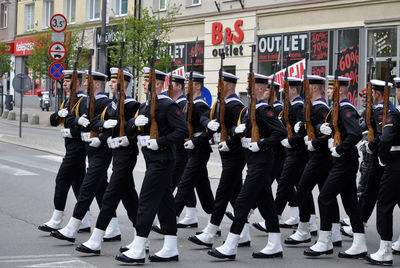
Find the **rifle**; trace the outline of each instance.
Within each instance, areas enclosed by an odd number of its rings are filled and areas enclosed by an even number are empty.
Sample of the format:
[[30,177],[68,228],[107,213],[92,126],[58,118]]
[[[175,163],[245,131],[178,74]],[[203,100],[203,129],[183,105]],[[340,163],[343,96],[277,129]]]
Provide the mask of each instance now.
[[[259,142],[260,140],[259,128],[256,121],[256,103],[257,101],[255,89],[255,79],[253,67],[253,58],[256,51],[256,35],[255,38],[254,42],[251,46],[250,44],[251,50],[251,60],[249,65],[248,86],[249,93],[251,97],[250,110],[250,118],[252,126],[251,133],[251,142]],[[256,34],[256,30],[255,28],[255,32]]]
[[270,89],[269,100],[269,105],[273,107],[275,95],[275,84],[274,86],[275,79],[275,75],[279,67],[280,55],[281,54],[282,42],[281,45],[279,49],[277,63],[274,65],[273,70],[273,76],[271,82],[270,86],[269,84]]
[[337,67],[335,73],[333,95],[333,99],[334,103],[333,104],[332,123],[334,130],[334,147],[336,147],[341,144],[341,135],[338,124],[339,116],[339,112],[340,106],[339,104],[340,100],[339,91],[340,87],[340,83],[338,77],[340,58],[342,53],[340,50],[337,54]]
[[149,83],[148,94],[150,94],[150,98],[148,95],[148,99],[150,99],[150,121],[151,125],[150,126],[150,139],[157,139],[159,135],[158,128],[158,124],[156,120],[156,103],[157,99],[156,86],[156,78],[154,65],[155,63],[155,54],[157,49],[159,36],[160,22],[160,18],[158,14],[157,28],[156,37],[153,41],[153,54],[151,59],[150,60]]
[[125,89],[124,72],[122,68],[122,61],[124,52],[125,44],[126,22],[125,18],[124,20],[123,33],[123,37],[121,42],[120,43],[120,50],[119,67],[117,79],[118,80],[117,84],[118,96],[118,114],[120,122],[119,136],[121,137],[125,136],[125,119],[124,110],[126,96],[125,91]]
[[77,70],[78,64],[79,56],[82,50],[84,39],[85,29],[83,29],[82,34],[80,46],[77,48],[77,52],[76,57],[74,64],[74,67],[71,79],[70,90],[69,110],[69,112],[71,112],[76,103],[76,99],[77,93],[76,93],[78,78]]
[[194,56],[192,56],[191,69],[189,77],[188,85],[187,100],[188,102],[186,108],[187,106],[187,122],[188,126],[189,136],[188,140],[192,140],[194,136],[194,132],[192,123],[193,103],[193,68],[197,55],[198,37],[196,38],[195,51]]
[[217,89],[218,89],[217,98],[216,115],[215,119],[216,118],[220,125],[220,142],[226,141],[228,139],[228,135],[227,130],[225,123],[225,106],[224,85],[224,80],[222,75],[223,69],[223,60],[225,59],[226,39],[226,33],[224,30],[224,46],[220,56],[221,56],[218,84]]
[[172,77],[173,74],[172,73],[174,67],[175,59],[175,45],[174,43],[173,52],[173,58],[170,64],[170,73],[168,89],[168,96],[171,98],[173,98],[173,94]]
[[373,77],[374,69],[374,64],[376,57],[376,52],[374,44],[374,38],[372,41],[372,50],[374,57],[374,58],[370,57],[369,60],[369,65],[367,77],[367,89],[366,93],[367,97],[366,116],[366,120],[365,118],[368,128],[368,142],[371,142],[374,138],[374,132],[371,120],[372,112],[372,86],[371,82],[370,82]]
[[308,141],[313,141],[315,138],[315,130],[313,124],[312,126],[311,117],[311,102],[310,95],[309,80],[307,76],[308,66],[307,62],[308,63],[309,54],[307,51],[306,56],[306,63],[304,72],[303,87],[304,92],[305,96],[305,119],[306,121]]
[[[293,136],[293,132],[292,127],[289,120],[290,105],[289,94],[289,88],[288,73],[288,69],[290,61],[290,50],[286,60],[286,67],[284,79],[284,92],[285,96],[284,103],[284,110],[283,114],[285,124],[288,134],[288,138],[290,138]],[[291,45],[291,39],[290,37],[289,44],[289,49]]]
[[390,89],[388,85],[389,81],[391,64],[391,58],[387,58],[387,73],[385,82],[384,93],[384,97],[383,95],[384,101],[383,108],[382,127],[382,132],[383,132],[387,117],[389,102],[389,97]]
[[[95,37],[95,29],[93,29],[93,37],[94,35],[93,45],[92,49],[89,50],[90,54],[88,69],[88,75],[87,79],[88,81],[88,85],[87,89],[88,93],[87,109],[89,112],[89,121],[92,121],[94,117],[94,109],[95,103],[94,105],[95,100],[94,91],[94,84],[92,72],[92,56],[94,55]],[[98,136],[97,132],[91,131],[90,132],[90,138],[96,137]]]

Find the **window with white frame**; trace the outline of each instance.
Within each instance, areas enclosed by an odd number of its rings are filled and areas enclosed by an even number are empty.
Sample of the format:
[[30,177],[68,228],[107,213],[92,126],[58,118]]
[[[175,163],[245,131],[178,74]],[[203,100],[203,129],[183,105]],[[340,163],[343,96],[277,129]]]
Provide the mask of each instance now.
[[0,19],[1,17],[0,24],[0,28],[7,28],[8,14],[8,6],[4,4],[1,4],[0,11]]
[[34,4],[29,4],[25,5],[25,31],[29,31],[34,29]]
[[128,0],[114,0],[114,13],[116,16],[120,16],[125,15],[128,13]]
[[100,19],[100,12],[101,4],[101,0],[89,0],[88,2],[89,6],[88,10],[89,12],[88,16],[89,20],[95,20]]
[[167,2],[167,0],[159,0],[159,10],[161,11],[166,10]]
[[76,4],[76,0],[65,0],[65,13],[67,20],[68,23],[75,23],[75,16]]
[[201,4],[201,0],[192,0],[192,5],[200,5]]
[[50,25],[50,20],[53,15],[54,15],[54,1],[52,0],[47,0],[43,2],[43,28],[48,28]]

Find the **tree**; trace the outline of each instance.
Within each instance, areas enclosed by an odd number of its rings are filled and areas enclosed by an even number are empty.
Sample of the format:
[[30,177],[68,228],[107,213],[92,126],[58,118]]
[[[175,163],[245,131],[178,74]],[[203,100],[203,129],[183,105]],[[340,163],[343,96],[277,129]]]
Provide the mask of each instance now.
[[[140,19],[135,17],[132,15],[126,18],[126,43],[123,60],[123,68],[130,67],[133,69],[141,71],[144,67],[150,65],[150,60],[153,54],[153,41],[156,37],[157,33],[157,23],[158,17],[156,13],[148,9],[141,9],[141,15]],[[168,53],[169,46],[168,43],[168,39],[174,19],[179,14],[180,6],[174,5],[168,7],[164,17],[160,18],[160,23],[158,47],[156,54],[156,61],[157,67],[161,70],[167,70],[172,57]],[[110,65],[118,66],[120,55],[120,46],[115,46],[113,50],[110,50]],[[122,39],[123,23],[121,23],[116,34],[121,41]]]
[[6,52],[8,50],[8,46],[4,43],[0,43],[0,77],[1,77],[6,73],[7,73],[13,69],[13,67],[10,56],[11,55]]

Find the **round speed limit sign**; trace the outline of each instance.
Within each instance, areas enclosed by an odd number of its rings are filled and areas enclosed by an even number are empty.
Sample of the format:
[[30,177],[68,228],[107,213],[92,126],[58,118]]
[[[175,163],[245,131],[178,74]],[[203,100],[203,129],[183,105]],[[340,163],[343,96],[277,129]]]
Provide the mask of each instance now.
[[67,25],[67,21],[65,17],[61,14],[56,14],[52,16],[50,20],[50,26],[53,31],[58,32],[62,32],[66,29]]

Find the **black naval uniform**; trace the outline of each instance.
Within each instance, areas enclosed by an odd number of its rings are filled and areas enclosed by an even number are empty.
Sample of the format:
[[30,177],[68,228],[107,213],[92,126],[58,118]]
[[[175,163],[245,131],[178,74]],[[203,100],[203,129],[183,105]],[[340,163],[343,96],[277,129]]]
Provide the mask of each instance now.
[[383,175],[380,182],[377,206],[377,229],[382,241],[392,241],[393,231],[393,210],[396,204],[400,205],[400,185],[399,181],[400,177],[400,113],[391,103],[388,113],[383,132],[379,139],[380,140],[379,147],[379,159],[385,165]]
[[[274,153],[274,168],[272,169],[271,178],[271,182],[272,184],[274,179],[275,180],[279,181],[280,177],[281,176],[284,164],[286,155],[285,147],[284,147],[279,143],[275,145],[274,145],[273,149]],[[278,117],[283,114],[282,113],[283,109],[283,104],[279,101],[275,101],[273,104],[273,110],[276,116]],[[293,187],[292,193],[289,198],[289,206],[296,206],[297,204],[294,188]]]
[[[187,125],[183,114],[180,107],[171,99],[167,95],[160,94],[157,96],[156,109],[156,120],[158,124],[159,138],[157,138],[158,150],[152,150],[142,146],[142,152],[145,159],[147,168],[139,197],[138,210],[136,224],[137,235],[141,237],[148,237],[154,219],[157,211],[161,226],[167,235],[176,235],[177,229],[174,202],[172,191],[172,166],[174,166],[176,150],[175,145],[179,143],[188,136]],[[150,106],[145,104],[140,106],[139,114],[143,114],[150,119]],[[135,118],[128,121],[126,133],[136,130],[128,130],[137,128],[134,126]],[[149,135],[151,122],[142,128],[141,136]]]
[[[287,140],[292,147],[293,148],[286,148],[286,156],[281,175],[279,181],[275,201],[275,203],[278,215],[282,214],[288,201],[290,196],[293,196],[294,188],[298,183],[307,161],[307,150],[305,146],[303,136],[298,133],[293,133],[293,136]],[[291,102],[289,112],[289,122],[292,127],[299,121],[304,121],[304,114],[303,110],[304,102],[301,97],[297,97]]]
[[332,223],[336,221],[333,212],[337,205],[336,195],[340,194],[345,211],[349,216],[354,233],[364,233],[364,226],[361,219],[361,215],[357,197],[356,177],[359,165],[358,158],[358,152],[355,145],[359,142],[362,137],[361,129],[359,123],[359,116],[357,110],[347,98],[340,101],[340,105],[338,125],[341,135],[341,144],[336,147],[336,152],[342,157],[332,157],[332,167],[326,180],[321,190],[318,198],[318,202],[320,211],[320,223],[322,231],[331,231],[332,227]]
[[[259,128],[260,140],[258,144],[260,151],[254,152],[246,149],[247,175],[243,185],[235,203],[234,212],[235,217],[230,229],[231,233],[239,235],[241,232],[247,220],[251,208],[257,206],[261,214],[266,221],[266,226],[268,231],[274,233],[279,233],[279,223],[270,185],[270,176],[273,165],[273,149],[274,144],[278,143],[287,136],[287,132],[281,121],[275,115],[272,108],[263,99],[256,104],[256,121]],[[251,122],[249,119],[249,111],[244,114],[248,118],[244,120],[246,124],[245,138],[251,139]]]
[[[50,117],[50,124],[53,126],[57,126],[64,121],[65,128],[70,128],[71,132],[72,138],[65,138],[65,145],[66,153],[61,164],[56,177],[56,182],[54,196],[54,205],[56,210],[64,211],[69,190],[71,186],[77,199],[79,194],[79,190],[86,172],[86,163],[85,165],[86,153],[85,144],[81,139],[80,128],[74,127],[71,128],[64,119],[58,116],[58,112],[54,112]],[[81,103],[85,96],[82,90],[77,93],[77,104]],[[60,108],[61,109],[69,107],[69,98],[63,102]],[[79,111],[73,109],[74,113]]]
[[[101,209],[96,222],[96,228],[103,230],[106,229],[117,208],[120,201],[121,200],[127,212],[128,216],[134,227],[136,224],[136,219],[138,204],[138,196],[136,191],[132,172],[136,164],[138,152],[136,133],[126,133],[130,144],[126,147],[121,146],[112,150],[113,164],[113,171],[106,189],[103,196]],[[91,126],[92,130],[101,133],[111,131],[103,128],[104,121],[110,119],[118,120],[118,124],[111,130],[112,134],[111,138],[116,138],[120,136],[120,119],[118,113],[118,109],[117,100],[114,100],[106,107],[102,114],[97,116],[95,121]],[[141,104],[130,97],[126,97],[124,104],[124,115],[126,121],[134,117]]]
[[[324,98],[319,98],[312,103],[311,110],[311,123],[315,131],[315,139],[311,142],[316,151],[309,151],[308,153],[309,159],[303,172],[297,187],[297,197],[299,205],[299,214],[301,222],[308,222],[312,213],[313,201],[312,191],[315,186],[318,185],[320,191],[321,190],[329,174],[332,163],[331,153],[328,147],[328,137],[319,132],[320,127],[325,121],[329,113],[330,109]],[[338,207],[337,201],[332,203],[332,207],[330,211],[334,223],[339,222],[339,207]],[[303,124],[299,132],[302,132],[306,133],[306,131]]]
[[203,98],[200,96],[193,101],[192,124],[194,133],[194,137],[192,141],[195,147],[194,149],[188,151],[188,160],[180,181],[177,187],[177,192],[175,196],[175,203],[176,217],[180,215],[186,203],[186,200],[191,197],[194,187],[196,191],[203,209],[207,214],[211,214],[214,203],[214,197],[211,188],[208,176],[207,165],[212,150],[209,141],[211,137],[210,133],[205,131],[207,126],[206,124],[200,121],[201,116],[206,113],[209,112],[210,108]]
[[[225,113],[224,118],[226,127],[228,131],[228,140],[226,141],[227,145],[230,149],[228,152],[219,152],[222,164],[222,170],[220,180],[216,191],[214,207],[213,208],[210,223],[218,227],[221,223],[229,201],[234,208],[236,199],[241,189],[242,183],[242,172],[246,162],[245,156],[245,152],[242,146],[241,147],[240,137],[234,133],[240,114],[244,107],[244,105],[236,94],[232,94],[225,99]],[[210,118],[203,116],[204,123],[208,124],[210,119],[215,119],[215,105],[213,107]]]
[[[95,196],[100,209],[102,200],[103,194],[107,186],[107,170],[111,161],[111,152],[107,145],[107,141],[108,135],[98,135],[102,145],[96,148],[86,145],[88,153],[88,162],[89,162],[86,174],[80,189],[78,200],[74,208],[73,217],[82,221],[82,219],[89,208]],[[94,109],[94,115],[96,116],[101,113],[104,109],[111,101],[104,92],[100,92],[95,96]],[[79,117],[77,116],[65,118],[67,123],[74,127],[79,127],[78,122]],[[81,104],[79,115],[88,114],[85,102],[85,105]]]

